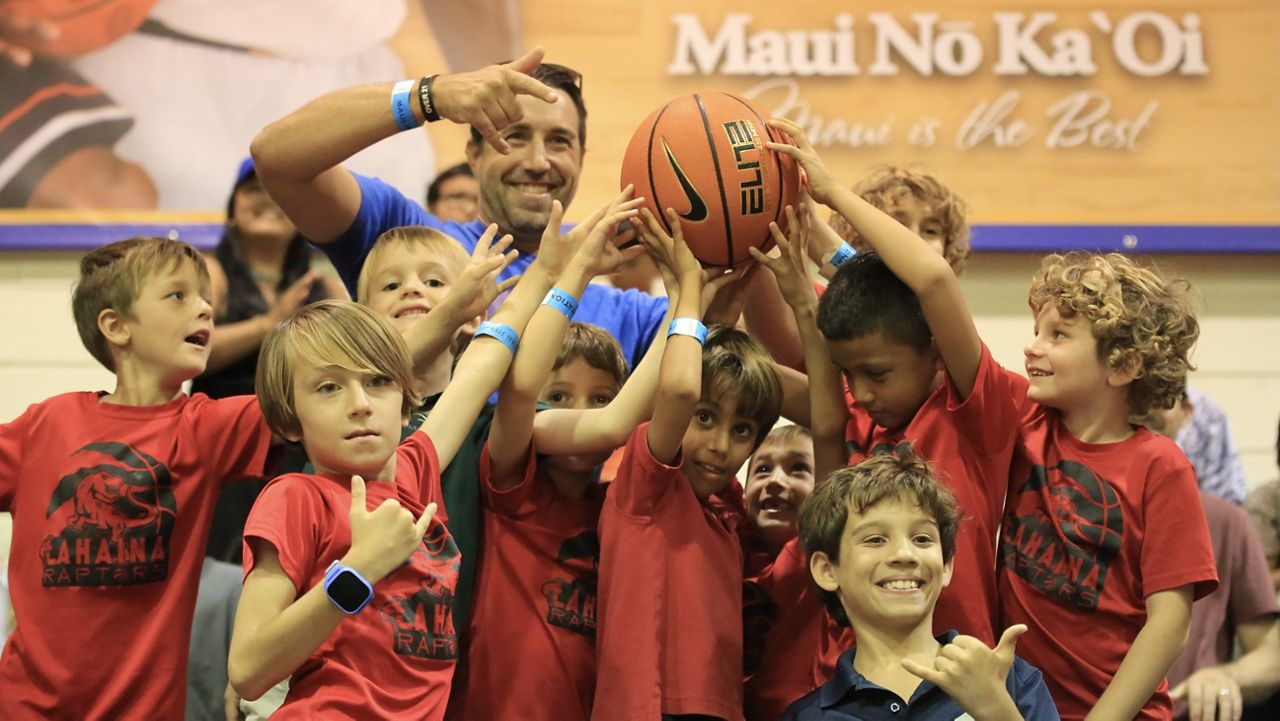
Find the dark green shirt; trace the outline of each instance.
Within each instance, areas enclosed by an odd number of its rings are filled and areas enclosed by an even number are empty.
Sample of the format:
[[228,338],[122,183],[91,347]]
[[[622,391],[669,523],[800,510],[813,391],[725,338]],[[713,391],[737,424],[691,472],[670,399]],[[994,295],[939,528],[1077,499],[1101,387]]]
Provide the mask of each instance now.
[[[482,528],[480,497],[479,463],[482,450],[488,438],[496,406],[486,402],[451,462],[442,472],[441,485],[445,508],[448,519],[447,527],[461,553],[461,564],[455,595],[454,621],[455,629],[461,639],[468,627],[477,567],[480,556]],[[402,439],[417,431],[440,397],[439,393],[427,398],[411,416],[402,434]]]

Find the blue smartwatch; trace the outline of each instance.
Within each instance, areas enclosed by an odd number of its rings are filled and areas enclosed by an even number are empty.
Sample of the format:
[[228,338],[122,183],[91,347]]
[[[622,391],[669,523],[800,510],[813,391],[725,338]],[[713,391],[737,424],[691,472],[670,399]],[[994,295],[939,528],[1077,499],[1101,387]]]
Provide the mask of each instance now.
[[343,565],[338,561],[333,561],[326,570],[324,580],[325,591],[330,601],[340,610],[349,615],[353,615],[361,611],[372,599],[374,595],[372,584],[353,568]]

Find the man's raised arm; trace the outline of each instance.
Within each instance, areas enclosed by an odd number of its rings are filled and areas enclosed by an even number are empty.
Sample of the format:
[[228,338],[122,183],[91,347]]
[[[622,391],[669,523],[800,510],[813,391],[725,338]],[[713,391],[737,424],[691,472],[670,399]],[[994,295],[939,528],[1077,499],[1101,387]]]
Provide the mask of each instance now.
[[[305,236],[319,244],[331,243],[350,227],[361,207],[361,190],[353,175],[340,164],[359,151],[401,131],[392,108],[393,83],[356,86],[324,95],[263,129],[252,141],[251,151],[261,183]],[[556,103],[557,93],[528,75],[544,57],[540,47],[519,59],[504,65],[489,66],[476,71],[436,76],[430,86],[429,101],[439,117],[474,126],[500,154],[510,151],[500,131],[523,117],[516,95],[529,95]],[[409,89],[407,106],[401,102],[401,110],[413,116],[402,121],[416,127],[427,121],[422,110],[420,79]]]

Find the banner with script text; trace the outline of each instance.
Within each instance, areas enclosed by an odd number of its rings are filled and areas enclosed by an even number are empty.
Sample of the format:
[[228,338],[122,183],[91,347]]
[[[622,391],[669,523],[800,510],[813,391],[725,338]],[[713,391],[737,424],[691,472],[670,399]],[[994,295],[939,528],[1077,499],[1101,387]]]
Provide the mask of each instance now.
[[1043,250],[1073,247],[1186,252],[1280,251],[1280,4],[1232,0],[1193,3],[1021,2],[772,2],[696,3],[659,0],[616,9],[589,2],[558,1],[525,4],[525,42],[545,44],[552,58],[583,70],[592,132],[580,203],[603,203],[630,134],[647,113],[675,95],[703,90],[735,92],[803,125],[831,166],[850,183],[877,164],[921,163],[935,170],[970,203],[977,249]]

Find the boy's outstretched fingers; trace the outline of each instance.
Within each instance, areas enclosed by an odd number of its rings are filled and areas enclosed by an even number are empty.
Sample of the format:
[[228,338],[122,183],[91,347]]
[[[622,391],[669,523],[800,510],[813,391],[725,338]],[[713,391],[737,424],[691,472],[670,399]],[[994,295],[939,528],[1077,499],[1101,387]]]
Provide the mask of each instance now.
[[924,666],[909,658],[903,658],[901,664],[904,669],[913,674],[940,687],[945,683],[946,675],[933,668]]

